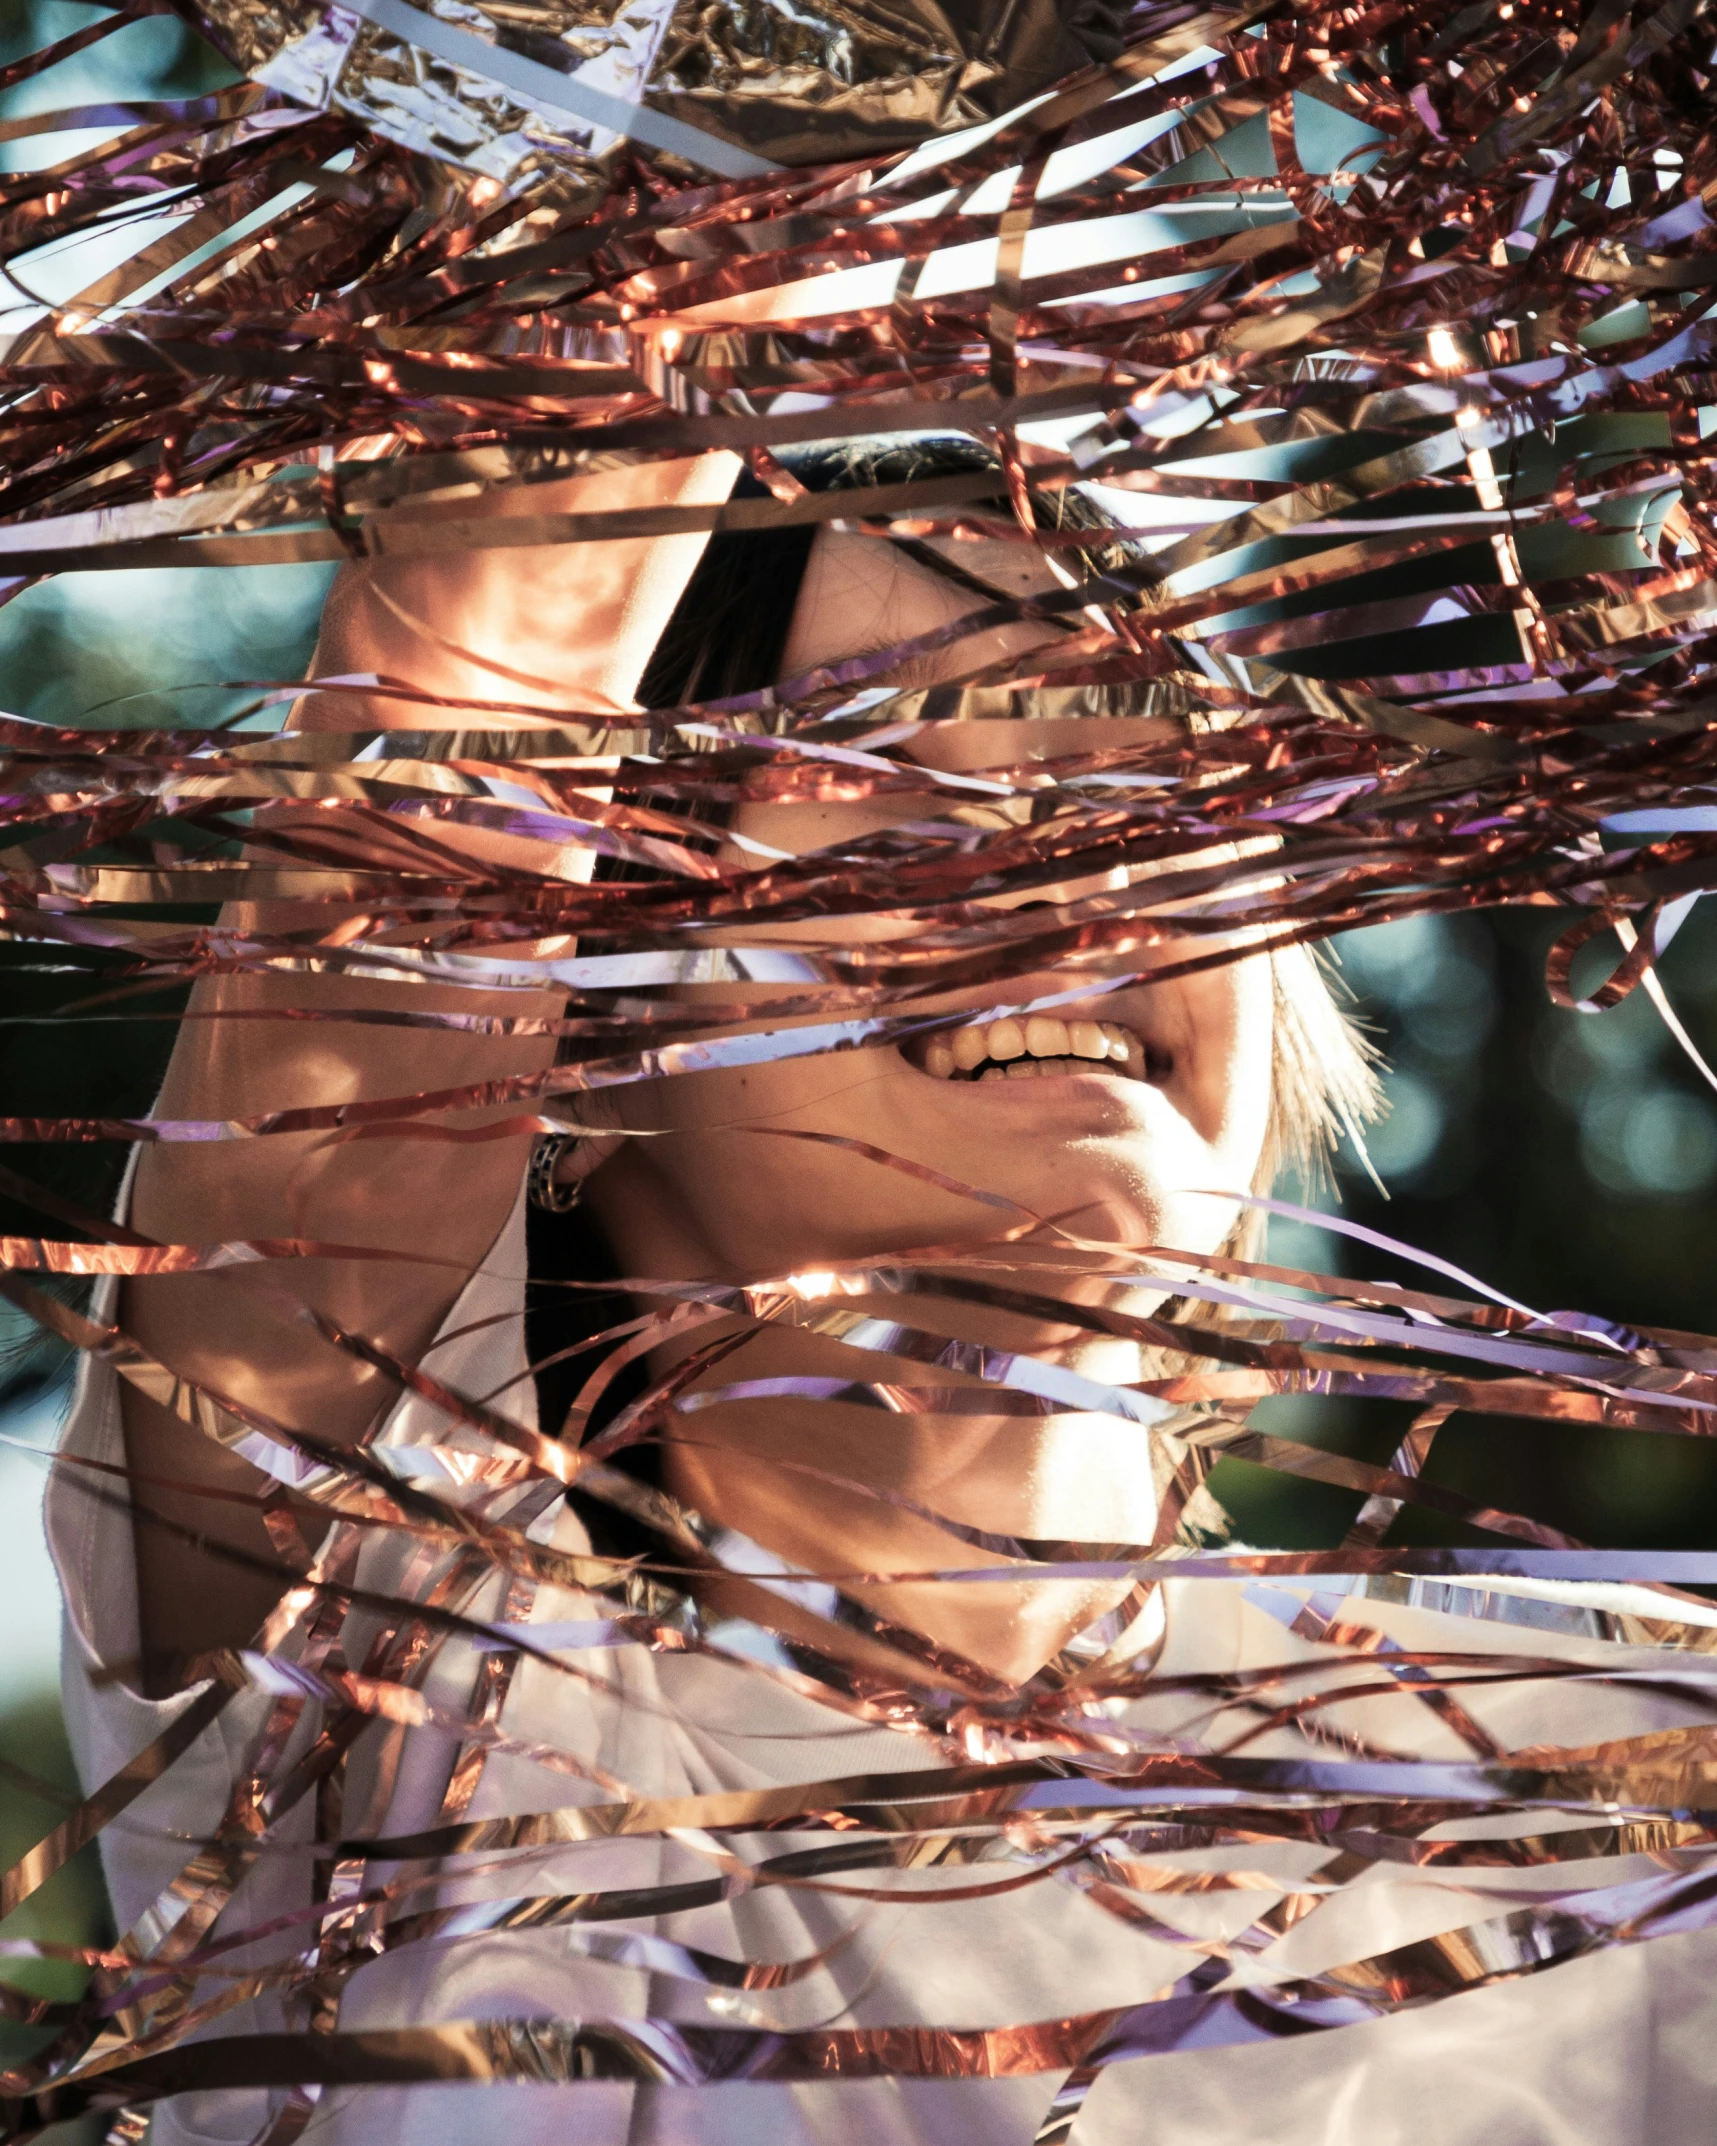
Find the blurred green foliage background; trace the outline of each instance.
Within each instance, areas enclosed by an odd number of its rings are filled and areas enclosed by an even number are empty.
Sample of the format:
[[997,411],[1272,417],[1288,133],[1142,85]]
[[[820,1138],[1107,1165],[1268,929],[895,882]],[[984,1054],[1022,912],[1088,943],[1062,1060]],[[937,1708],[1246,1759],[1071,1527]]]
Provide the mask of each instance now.
[[[1387,1113],[1367,1142],[1386,1199],[1350,1150],[1340,1158],[1334,1205],[1342,1216],[1451,1261],[1537,1310],[1579,1309],[1612,1321],[1711,1332],[1717,1324],[1717,1101],[1642,992],[1595,1017],[1554,1009],[1542,983],[1547,949],[1569,922],[1567,911],[1525,909],[1402,922],[1347,935],[1337,944],[1338,976],[1384,1057]],[[1456,1416],[1438,1433],[1429,1479],[1545,1520],[1579,1538],[1617,1546],[1700,1547],[1717,1540],[1717,1444],[1568,1425],[1534,1425]],[[1250,1541],[1311,1545],[1338,1540],[1360,1503],[1353,1493],[1282,1479],[1248,1463],[1222,1462],[1212,1482]],[[1414,1412],[1407,1406],[1284,1396],[1257,1412],[1258,1426],[1382,1463]],[[1698,904],[1659,967],[1672,1002],[1707,1061],[1717,1060],[1717,909]],[[1272,1257],[1307,1268],[1445,1289],[1438,1277],[1328,1231],[1280,1221],[1272,1226]],[[1407,1511],[1390,1540],[1476,1544],[1486,1539],[1461,1525]],[[1607,956],[1595,946],[1574,970],[1579,989],[1603,973]]]
[[[1541,1311],[1575,1306],[1612,1319],[1709,1331],[1717,1327],[1717,1103],[1641,993],[1602,1017],[1555,1011],[1542,988],[1543,960],[1567,913],[1526,911],[1405,922],[1351,935],[1339,946],[1339,978],[1387,1061],[1388,1112],[1369,1144],[1380,1189],[1352,1152],[1316,1199],[1356,1221],[1456,1262]],[[305,670],[328,568],[68,575],[0,608],[0,705],[46,723],[152,724],[230,719],[245,701],[244,681],[287,681]],[[46,1830],[75,1789],[55,1696],[57,1607],[40,1531],[41,1451],[52,1444],[68,1368],[17,1314],[0,1309],[0,1683],[0,1867]],[[1580,1537],[1619,1545],[1706,1546],[1717,1534],[1717,1445],[1566,1427],[1455,1419],[1438,1436],[1432,1478],[1536,1514]],[[153,1021],[72,1028],[41,1020],[91,989],[87,974],[55,974],[45,950],[0,945],[0,1109],[54,1115],[145,1111],[171,1048],[173,1001],[152,999]],[[174,20],[154,17],[0,98],[1,117],[109,98],[197,94],[226,78],[218,61]],[[1249,1542],[1314,1545],[1339,1540],[1359,1504],[1356,1496],[1225,1460],[1213,1481]],[[1260,1426],[1374,1459],[1387,1459],[1411,1412],[1405,1407],[1295,1398],[1264,1404]],[[1697,907],[1663,963],[1664,981],[1701,1049],[1717,1059],[1717,910]],[[88,1852],[5,1933],[91,1943],[107,1930],[99,1880]],[[1276,1224],[1271,1256],[1313,1270],[1425,1282],[1409,1264],[1307,1224]],[[13,1167],[91,1206],[112,1200],[124,1158],[117,1147],[13,1149]],[[0,13],[0,65],[101,13],[65,0],[12,0]],[[9,326],[68,295],[109,263],[45,251],[22,287],[0,288]],[[9,1961],[4,1978],[16,1989],[66,1997],[80,1985],[75,1968]],[[0,147],[5,169],[38,168],[73,145],[63,136]],[[1482,1541],[1456,1525],[1407,1514],[1392,1540]],[[0,2023],[0,2059],[40,2042],[42,2033]],[[0,1197],[0,1230],[35,1231],[40,1217]]]

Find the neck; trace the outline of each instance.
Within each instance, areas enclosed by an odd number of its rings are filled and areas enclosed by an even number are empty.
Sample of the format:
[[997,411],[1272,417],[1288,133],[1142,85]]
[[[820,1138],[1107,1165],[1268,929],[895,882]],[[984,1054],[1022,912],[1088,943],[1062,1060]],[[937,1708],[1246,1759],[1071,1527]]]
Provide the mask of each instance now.
[[[976,1263],[970,1275],[887,1296],[833,1294],[769,1305],[771,1317],[693,1381],[665,1428],[664,1485],[680,1503],[754,1541],[803,1573],[827,1576],[863,1606],[1010,1681],[1023,1681],[1130,1593],[1129,1582],[871,1580],[865,1576],[1019,1566],[1006,1547],[973,1542],[972,1532],[1029,1543],[1149,1544],[1158,1517],[1148,1429],[1111,1415],[1077,1411],[1084,1396],[1074,1392],[1062,1413],[1040,1413],[1029,1395],[995,1385],[996,1352],[1025,1355],[1104,1385],[1132,1383],[1149,1370],[1135,1343],[983,1300],[982,1280],[994,1270]],[[673,1202],[626,1170],[630,1143],[586,1195],[624,1273],[692,1279],[719,1271],[711,1249],[678,1223]],[[1033,1291],[1057,1303],[1108,1290],[1088,1273],[1034,1261]],[[651,1357],[657,1377],[736,1322],[724,1330],[704,1325]],[[990,1380],[968,1366],[987,1357]],[[736,1385],[754,1389],[742,1397],[720,1397]]]
[[[829,1577],[866,1608],[1014,1682],[1029,1676],[1129,1592],[1125,1582],[869,1580],[862,1575],[1009,1568],[1011,1541],[1103,1546],[1152,1540],[1157,1510],[1147,1430],[1098,1413],[1004,1413],[984,1407],[993,1390],[970,1372],[893,1357],[826,1334],[777,1323],[756,1332],[690,1387],[695,1406],[676,1415],[666,1446],[665,1485],[679,1501],[768,1548],[798,1570]],[[1055,1344],[1035,1348],[1099,1381],[1139,1375],[1130,1344]],[[870,1336],[902,1315],[897,1302],[862,1305]],[[764,1380],[777,1391],[721,1400],[721,1390]]]

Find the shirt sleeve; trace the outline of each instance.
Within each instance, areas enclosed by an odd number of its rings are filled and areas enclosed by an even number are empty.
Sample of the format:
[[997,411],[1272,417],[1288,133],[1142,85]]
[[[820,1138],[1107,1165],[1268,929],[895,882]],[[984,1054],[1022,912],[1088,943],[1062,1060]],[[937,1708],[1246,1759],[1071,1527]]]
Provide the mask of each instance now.
[[[207,1683],[192,1684],[164,1699],[147,1698],[137,1686],[140,1624],[133,1522],[122,1476],[109,1472],[124,1465],[119,1376],[109,1364],[87,1355],[80,1366],[44,1510],[46,1533],[62,1591],[61,1696],[72,1751],[86,1794],[159,1742],[208,1691]],[[209,1833],[218,1823],[240,1768],[267,1720],[271,1695],[242,1691],[100,1838],[103,1865],[119,1930],[130,1930],[176,1878],[190,1854],[186,1841]],[[534,1421],[534,1400],[522,1332],[525,1248],[522,1193],[489,1254],[452,1305],[427,1356],[438,1377],[464,1392],[500,1393],[496,1404],[520,1421]],[[447,1419],[408,1396],[395,1405],[378,1433],[378,1443],[407,1446],[447,1438]],[[94,1293],[91,1318],[110,1326],[116,1316],[119,1278],[103,1277]],[[122,1185],[116,1214],[124,1220],[136,1158]]]

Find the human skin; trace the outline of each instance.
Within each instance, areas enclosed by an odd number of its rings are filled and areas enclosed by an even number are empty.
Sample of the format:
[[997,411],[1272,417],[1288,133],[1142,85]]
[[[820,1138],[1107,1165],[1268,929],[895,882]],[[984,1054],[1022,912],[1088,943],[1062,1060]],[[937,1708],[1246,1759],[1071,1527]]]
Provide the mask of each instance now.
[[[310,1259],[212,1274],[132,1280],[122,1291],[120,1321],[144,1348],[187,1378],[336,1445],[354,1441],[398,1390],[389,1379],[321,1341],[293,1309],[304,1304],[407,1361],[418,1360],[515,1200],[528,1143],[520,1138],[469,1144],[292,1133],[217,1144],[157,1144],[141,1150],[130,1209],[131,1226],[166,1243],[297,1237],[419,1255],[432,1245],[445,1265]],[[448,696],[541,706],[628,705],[638,676],[702,549],[699,538],[479,550],[343,570],[329,595],[312,676],[375,674]],[[393,1010],[559,1016],[562,996],[372,981],[354,976],[256,974],[212,977],[195,988],[157,1108],[161,1117],[242,1118],[293,1105],[384,1099],[539,1070],[553,1060],[553,1042],[472,1037],[449,1032],[243,1018],[305,1007],[325,1012]],[[127,1385],[122,1416],[135,1497],[142,1683],[151,1691],[173,1690],[201,1651],[246,1643],[280,1594],[279,1561],[254,1504],[259,1475]],[[500,494],[492,512],[550,512],[721,500],[732,487],[735,458],[714,455]],[[300,728],[328,730],[415,727],[427,718],[412,701],[309,695],[295,714]],[[352,861],[423,861],[408,832],[374,819],[340,843]],[[223,921],[283,929],[330,915],[282,904],[229,906]],[[437,825],[435,841],[481,862],[506,855],[505,838]],[[443,1122],[474,1130],[497,1115],[466,1112]]]
[[[1170,1069],[1151,1082],[1092,1072],[1021,1084],[938,1081],[894,1047],[700,1073],[653,1085],[628,1099],[627,1122],[648,1136],[624,1141],[589,1177],[585,1196],[628,1275],[758,1281],[933,1246],[990,1246],[1015,1217],[832,1146],[769,1138],[771,1128],[839,1133],[993,1195],[1097,1243],[1216,1251],[1239,1211],[1212,1191],[1251,1188],[1259,1168],[1269,1108],[1273,1000],[1268,962],[1257,959],[1063,1010],[1130,1025]],[[805,1463],[904,1497],[970,1527],[1039,1540],[1150,1541],[1157,1509],[1144,1432],[1113,1418],[1084,1414],[1044,1418],[898,1413],[834,1401],[717,1404],[678,1419],[667,1447],[666,1484],[683,1501],[811,1572],[922,1571],[1002,1562],[909,1513],[802,1472]],[[814,548],[782,668],[791,677],[859,649],[911,640],[972,608],[965,591],[873,541],[829,534]],[[1076,1584],[935,1583],[853,1588],[877,1610],[1010,1680],[1027,1676],[1124,1590]],[[871,1302],[878,1315],[996,1347],[1029,1350],[1100,1380],[1138,1378],[1142,1365],[1133,1346],[993,1309],[917,1299]],[[696,1384],[799,1376],[960,1386],[977,1380],[899,1364],[777,1322]],[[798,854],[927,815],[922,797],[850,803],[740,806],[731,830]],[[1020,725],[984,723],[944,736],[920,756],[963,769],[1019,760]],[[1067,1300],[1079,1296],[1081,1270],[1115,1263],[1074,1257],[1040,1234],[1036,1268],[1017,1277],[979,1268],[971,1273]],[[1074,900],[1127,883],[1123,872],[997,902]],[[1067,977],[1044,973],[1009,980],[1004,1003],[1067,990]],[[1077,749],[1077,724],[1032,725],[1038,756]],[[1014,627],[978,652],[987,660],[1042,644],[1043,628]],[[925,1011],[997,1005],[993,986],[925,999]],[[931,659],[926,681],[973,668],[971,646]],[[1141,1312],[1168,1292],[1138,1291],[1128,1307]],[[771,936],[828,937],[824,923]]]
[[[1266,963],[1251,960],[1195,978],[1109,995],[1099,1011],[1150,1041],[1168,1070],[1149,1082],[1094,1072],[1020,1084],[938,1082],[893,1047],[684,1076],[625,1092],[614,1138],[587,1142],[571,1164],[625,1274],[758,1281],[933,1245],[994,1248],[998,1210],[842,1150],[769,1138],[770,1127],[836,1132],[1006,1198],[1088,1240],[1215,1250],[1237,1211],[1212,1191],[1252,1184],[1269,1104],[1271,985]],[[415,1361],[497,1233],[516,1193],[526,1146],[281,1135],[215,1149],[165,1145],[143,1151],[132,1224],[166,1242],[287,1236],[443,1252],[446,1268],[328,1260],[128,1284],[122,1318],[143,1346],[185,1374],[337,1443],[357,1438],[392,1394],[387,1380],[329,1349],[278,1307],[286,1293]],[[1156,1512],[1143,1434],[1105,1418],[931,1416],[785,1401],[708,1407],[674,1421],[664,1476],[674,1494],[808,1571],[907,1572],[996,1561],[923,1519],[802,1472],[807,1466],[898,1494],[971,1527],[1035,1538],[1148,1541]],[[576,687],[624,705],[697,553],[679,538],[671,546],[581,546],[576,554],[492,551],[350,572],[330,604],[316,670],[405,676],[436,691],[544,704]],[[160,1103],[163,1116],[239,1116],[289,1104],[418,1092],[546,1064],[550,1046],[363,1026],[189,1022]],[[974,596],[875,540],[824,533],[814,545],[783,665],[787,673],[914,637],[973,609]],[[880,1611],[1001,1676],[1026,1677],[1115,1594],[1067,1584],[855,1588]],[[279,1592],[279,1579],[196,1551],[143,1518],[137,1532],[145,1678],[169,1689],[201,1650],[246,1641]],[[128,1390],[124,1420],[131,1468],[186,1487],[140,1489],[139,1505],[267,1565],[273,1556],[255,1508],[197,1495],[256,1488],[252,1471]],[[558,1000],[314,977],[246,977],[201,986],[195,1009],[385,1005],[558,1013]],[[1139,1375],[1131,1349],[1058,1323],[913,1300],[911,1318],[936,1332],[1039,1353],[1105,1379]],[[926,813],[924,799],[740,806],[730,832],[799,853]],[[702,1383],[761,1377],[887,1378],[901,1367],[791,1326],[759,1333]],[[586,481],[605,505],[723,493],[732,475],[709,458],[677,479],[625,471]],[[1055,629],[1020,624],[925,660],[924,683],[1027,654]],[[966,725],[938,749],[942,764],[1018,758],[1019,726]],[[1070,1301],[1084,1284],[1065,1254],[1035,1284]],[[310,701],[308,724],[351,725],[349,707]],[[1048,976],[1009,983],[1010,1001],[1066,986]],[[996,1004],[993,988],[930,1002],[951,1007]],[[1032,897],[1076,899],[1109,882],[1085,882]],[[505,684],[455,647],[508,668]]]

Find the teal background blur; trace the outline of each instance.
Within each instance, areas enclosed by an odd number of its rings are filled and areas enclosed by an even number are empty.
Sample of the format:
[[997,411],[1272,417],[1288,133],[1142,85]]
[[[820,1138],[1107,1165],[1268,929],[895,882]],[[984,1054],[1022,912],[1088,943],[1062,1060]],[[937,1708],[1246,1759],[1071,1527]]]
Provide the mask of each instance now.
[[[1716,1328],[1717,1106],[1641,993],[1601,1018],[1555,1012],[1542,989],[1543,956],[1567,913],[1528,911],[1401,923],[1351,935],[1339,947],[1338,980],[1386,1057],[1389,1112],[1370,1143],[1385,1198],[1351,1153],[1316,1201],[1458,1263],[1543,1311],[1575,1306],[1610,1317],[1707,1331]],[[246,681],[288,681],[304,671],[329,570],[305,568],[75,575],[27,592],[0,611],[0,706],[64,725],[203,723],[237,711]],[[56,1704],[57,1606],[38,1519],[44,1465],[64,1405],[66,1366],[4,1305],[0,1309],[0,1686],[0,1867],[46,1830],[74,1786]],[[1717,1444],[1456,1418],[1440,1435],[1432,1470],[1439,1480],[1533,1512],[1587,1539],[1625,1545],[1704,1546],[1717,1534]],[[22,1023],[88,991],[87,978],[44,975],[32,950],[1,946],[0,1110],[57,1115],[146,1109],[171,1045],[172,1019],[77,1031]],[[219,63],[175,22],[152,18],[0,99],[0,117],[56,109],[108,96],[197,94],[225,79]],[[1253,1543],[1310,1544],[1338,1540],[1359,1503],[1355,1496],[1224,1461],[1214,1484]],[[1379,1460],[1388,1457],[1410,1412],[1403,1407],[1279,1399],[1259,1411],[1260,1426]],[[1662,964],[1667,986],[1702,1049],[1717,1058],[1717,912],[1697,908]],[[89,1942],[106,1928],[99,1884],[87,1853],[5,1931]],[[1271,1256],[1313,1270],[1435,1281],[1328,1230],[1290,1222],[1273,1228]],[[91,1205],[111,1199],[123,1156],[94,1147],[16,1150],[15,1167]],[[22,270],[31,290],[0,288],[9,324],[69,295],[112,262],[50,249]],[[98,14],[62,0],[13,0],[0,11],[0,65]],[[73,1994],[76,1970],[3,1962],[6,1980],[42,1994]],[[39,168],[72,147],[64,137],[0,147],[5,169]],[[1407,1514],[1393,1540],[1482,1540]],[[0,1229],[34,1231],[40,1219],[0,1198]],[[41,2038],[0,2024],[0,2058]]]

